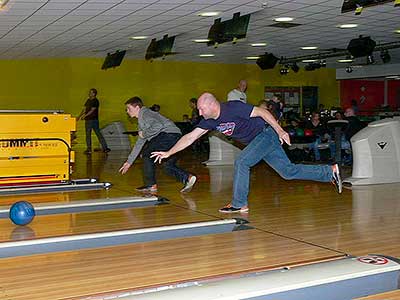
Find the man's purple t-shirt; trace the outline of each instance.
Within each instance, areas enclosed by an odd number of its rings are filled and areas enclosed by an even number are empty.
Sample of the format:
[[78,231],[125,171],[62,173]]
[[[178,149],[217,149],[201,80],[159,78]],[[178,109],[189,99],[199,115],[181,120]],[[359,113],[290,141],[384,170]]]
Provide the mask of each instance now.
[[216,130],[246,145],[250,143],[266,126],[266,122],[260,117],[250,117],[254,107],[252,105],[244,103],[240,101],[231,101],[222,103],[219,117],[216,119],[203,119],[195,126],[206,130]]

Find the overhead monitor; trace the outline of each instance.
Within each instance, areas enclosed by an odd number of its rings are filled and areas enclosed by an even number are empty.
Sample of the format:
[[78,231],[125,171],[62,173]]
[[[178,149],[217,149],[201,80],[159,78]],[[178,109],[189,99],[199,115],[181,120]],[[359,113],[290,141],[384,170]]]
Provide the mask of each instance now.
[[173,54],[172,49],[174,45],[175,37],[176,36],[169,37],[166,35],[160,40],[153,39],[147,49],[145,57],[146,60],[162,57]]
[[109,68],[113,68],[119,66],[120,66],[124,57],[126,53],[126,50],[120,51],[118,50],[114,53],[108,53],[105,59],[101,68],[101,69],[105,70]]
[[393,2],[393,0],[344,0],[342,5],[341,12],[344,13],[356,11],[357,8],[362,7],[364,8],[367,7],[385,4],[386,3]]
[[247,32],[250,19],[250,14],[245,15],[241,17],[239,12],[234,14],[232,19],[228,20],[222,22],[220,18],[215,20],[214,23],[209,30],[208,37],[209,40],[208,45],[221,44],[227,42],[235,41],[238,39],[242,39],[246,37]]

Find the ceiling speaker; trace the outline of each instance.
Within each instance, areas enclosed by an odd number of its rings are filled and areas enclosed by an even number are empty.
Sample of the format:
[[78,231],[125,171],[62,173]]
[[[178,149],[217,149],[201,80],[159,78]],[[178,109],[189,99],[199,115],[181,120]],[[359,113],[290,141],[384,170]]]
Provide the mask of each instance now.
[[259,67],[263,70],[269,69],[273,69],[278,61],[279,59],[276,57],[271,53],[265,53],[265,54],[260,56],[257,60],[256,62]]
[[354,58],[366,56],[368,56],[372,54],[376,45],[376,42],[369,37],[358,37],[360,38],[352,39],[349,43],[347,49]]

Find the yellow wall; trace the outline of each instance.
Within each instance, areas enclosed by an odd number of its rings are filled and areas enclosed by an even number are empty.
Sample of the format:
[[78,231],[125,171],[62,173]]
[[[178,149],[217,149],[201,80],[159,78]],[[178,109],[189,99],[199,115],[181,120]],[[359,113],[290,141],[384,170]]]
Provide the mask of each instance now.
[[[280,76],[278,67],[273,70],[262,71],[254,64],[250,65],[157,61],[152,62],[133,60],[124,60],[120,67],[104,71],[100,69],[103,59],[89,58],[67,58],[63,59],[9,60],[0,61],[0,66],[3,75],[0,93],[1,109],[62,109],[66,112],[75,115],[79,114],[87,97],[88,89],[94,87],[98,89],[100,102],[100,119],[101,125],[120,119],[128,125],[128,121],[123,104],[129,97],[139,95],[149,107],[155,103],[161,104],[161,113],[174,120],[181,120],[182,114],[189,113],[188,99],[199,96],[203,91],[213,92],[220,100],[224,100],[228,91],[236,86],[238,80],[244,78],[248,80],[249,86],[247,93],[249,102],[255,104],[263,98],[263,90],[265,85],[281,86],[293,86],[310,85],[319,86],[320,96],[320,101],[328,106],[338,103],[338,91],[334,70],[323,69],[312,72],[299,71],[296,75],[292,72],[285,76]],[[83,125],[81,121],[78,125],[78,134],[79,146],[83,146],[84,140]],[[93,141],[98,142],[94,137]]]

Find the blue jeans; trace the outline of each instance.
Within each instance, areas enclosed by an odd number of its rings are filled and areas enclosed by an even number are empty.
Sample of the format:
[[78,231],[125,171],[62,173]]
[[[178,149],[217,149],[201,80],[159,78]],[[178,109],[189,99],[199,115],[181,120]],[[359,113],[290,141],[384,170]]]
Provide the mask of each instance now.
[[100,143],[103,150],[106,150],[108,147],[106,142],[100,131],[99,125],[99,121],[97,120],[85,120],[86,138],[87,149],[90,150],[91,150],[92,147],[91,134],[92,129],[95,133]]
[[294,179],[313,180],[323,182],[330,182],[332,179],[332,168],[328,165],[311,165],[293,164],[288,158],[281,145],[277,134],[271,127],[267,127],[250,142],[242,151],[235,161],[232,207],[242,207],[248,204],[248,200],[250,173],[250,168],[262,160],[272,167],[282,177],[289,180]]
[[[181,134],[169,133],[162,132],[158,135],[146,143],[142,151],[143,165],[143,180],[145,186],[150,186],[156,184],[155,167],[154,158],[150,157],[152,152],[157,151],[167,151],[174,146],[181,136]],[[168,175],[173,176],[179,181],[186,184],[190,174],[186,171],[180,168],[176,165],[178,158],[176,155],[174,155],[163,161],[163,166],[165,171]]]
[[320,152],[318,147],[321,143],[321,138],[319,137],[318,136],[314,142],[309,144],[310,149],[313,151],[315,159],[315,161],[320,161],[321,159]]

